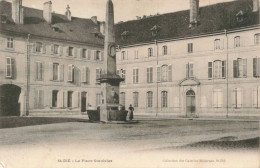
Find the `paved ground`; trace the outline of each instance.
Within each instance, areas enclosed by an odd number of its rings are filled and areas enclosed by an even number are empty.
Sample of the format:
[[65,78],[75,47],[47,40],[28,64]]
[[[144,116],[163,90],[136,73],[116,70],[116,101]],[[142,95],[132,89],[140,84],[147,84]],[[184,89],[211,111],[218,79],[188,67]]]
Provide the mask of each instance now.
[[[143,120],[135,124],[107,124],[83,122],[67,121],[60,123],[12,128],[0,129],[0,155],[5,156],[5,162],[9,163],[10,167],[26,161],[32,165],[38,164],[37,159],[28,161],[27,158],[34,156],[39,159],[43,157],[50,162],[54,162],[60,165],[59,158],[62,164],[57,167],[72,167],[69,163],[65,164],[63,159],[71,159],[76,162],[75,158],[80,158],[81,162],[75,167],[94,167],[98,165],[87,165],[83,163],[82,158],[90,159],[97,158],[110,159],[119,164],[126,158],[128,163],[130,158],[139,159],[143,158],[140,163],[145,161],[145,165],[156,166],[146,157],[157,158],[151,160],[158,161],[159,158],[164,165],[173,162],[171,155],[175,155],[174,158],[182,157],[178,154],[185,154],[186,159],[189,155],[198,156],[197,150],[201,156],[206,153],[206,158],[209,157],[208,150],[213,157],[214,152],[217,154],[222,153],[238,152],[240,157],[244,154],[251,159],[259,160],[257,152],[259,141],[259,122],[223,121],[182,120],[157,120],[150,121]],[[19,161],[13,162],[7,157],[9,154],[12,158]],[[224,146],[218,142],[224,142]],[[216,164],[216,168],[222,166]],[[103,167],[103,164],[97,166]],[[207,142],[205,146],[203,142]],[[227,142],[231,144],[227,146]],[[156,156],[160,153],[160,157]]]

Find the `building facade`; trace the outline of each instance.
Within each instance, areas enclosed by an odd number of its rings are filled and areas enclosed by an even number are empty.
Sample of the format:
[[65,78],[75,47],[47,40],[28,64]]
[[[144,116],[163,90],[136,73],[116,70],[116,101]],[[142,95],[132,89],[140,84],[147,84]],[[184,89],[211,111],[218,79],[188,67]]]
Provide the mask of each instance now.
[[24,7],[22,5],[22,0],[15,0],[11,3],[4,1],[0,2],[1,19],[0,28],[0,112],[1,115],[18,115],[22,116],[31,115],[51,115],[80,114],[90,108],[96,108],[101,102],[100,85],[97,80],[100,76],[102,70],[104,54],[103,53],[104,38],[103,34],[104,28],[104,23],[97,21],[97,16],[90,19],[84,19],[72,17],[69,6],[67,7],[65,15],[56,14],[52,12],[52,1],[44,3],[44,9],[40,10]]
[[218,4],[199,8],[199,0],[190,0],[190,10],[166,14],[140,18],[137,20],[125,22],[117,24],[116,38],[118,47],[117,58],[118,74],[125,78],[125,82],[121,83],[120,88],[120,102],[128,108],[131,103],[135,109],[135,114],[150,115],[173,115],[183,117],[190,117],[217,116],[221,117],[238,116],[260,116],[260,54],[259,38],[260,34],[259,23],[259,4],[258,0],[239,0],[232,2]]

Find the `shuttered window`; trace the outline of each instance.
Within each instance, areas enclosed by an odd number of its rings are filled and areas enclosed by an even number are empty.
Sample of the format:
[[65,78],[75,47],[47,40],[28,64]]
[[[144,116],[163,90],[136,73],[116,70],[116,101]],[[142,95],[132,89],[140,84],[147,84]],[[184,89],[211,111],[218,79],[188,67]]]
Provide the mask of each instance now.
[[214,48],[215,50],[219,50],[220,48],[220,39],[216,39],[214,42]]
[[74,82],[74,65],[68,65],[68,82]]
[[58,91],[57,90],[53,90],[52,93],[52,107],[58,107]]
[[233,108],[242,108],[242,89],[240,88],[234,88],[232,98],[233,98],[232,102],[233,100],[232,104],[233,102]]
[[83,76],[81,78],[83,83],[89,84],[90,80],[90,71],[88,67],[83,67],[82,70],[81,75]]
[[43,50],[43,44],[40,42],[36,42],[35,45],[35,52],[41,53]]
[[193,64],[192,63],[188,63],[187,65],[186,63],[186,77],[189,78],[193,77]]
[[43,73],[44,69],[43,64],[42,62],[36,62],[35,65],[35,80],[38,81],[42,81],[43,79]]
[[13,78],[14,76],[14,65],[15,67],[14,62],[14,58],[8,57],[6,57],[6,78]]
[[254,44],[257,45],[259,44],[259,40],[260,34],[255,34],[254,37]]
[[67,100],[67,107],[70,108],[72,107],[72,103],[73,99],[72,100],[73,92],[72,91],[68,91]]
[[100,106],[101,104],[101,95],[102,94],[98,93],[96,95],[96,107]]
[[101,70],[102,69],[98,68],[96,70],[96,83],[99,84],[101,82],[99,80],[101,76]]
[[253,107],[256,108],[260,108],[260,86],[253,88]]
[[137,69],[133,69],[133,83],[135,84],[139,83],[139,69],[135,68]]
[[153,107],[153,92],[149,91],[148,93],[147,91],[147,107],[149,108]]
[[208,77],[210,80],[213,76],[214,79],[221,79],[226,77],[226,61],[223,61],[217,60],[213,62],[214,63],[210,62],[208,64]]
[[240,47],[240,37],[238,36],[234,38],[234,48]]
[[34,108],[37,109],[43,109],[44,107],[44,94],[43,90],[35,90],[34,95]]
[[247,59],[240,59],[240,58],[236,60],[233,60],[233,77],[236,78],[246,78],[247,76]]
[[223,107],[223,93],[222,89],[214,89],[213,92],[213,107],[215,108],[219,108]]
[[188,53],[192,53],[193,51],[193,43],[188,43]]
[[151,67],[147,68],[147,83],[153,83],[153,69],[154,68]]
[[166,91],[162,91],[161,94],[161,107],[164,108],[168,107],[168,92]]
[[148,48],[148,57],[152,57],[153,55],[153,48]]
[[260,77],[260,58],[253,58],[253,77],[258,78]]
[[163,46],[162,50],[163,48],[163,53],[161,54],[166,55],[168,54],[168,50],[167,46]]
[[134,107],[138,107],[139,103],[138,105],[139,99],[139,93],[138,92],[134,92],[133,95],[133,105]]

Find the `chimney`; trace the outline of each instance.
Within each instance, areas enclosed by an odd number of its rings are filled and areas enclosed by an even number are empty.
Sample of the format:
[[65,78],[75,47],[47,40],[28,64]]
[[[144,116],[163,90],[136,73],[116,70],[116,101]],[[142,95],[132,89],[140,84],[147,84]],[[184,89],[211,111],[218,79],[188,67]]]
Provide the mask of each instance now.
[[43,4],[43,16],[45,20],[48,24],[51,24],[52,22],[52,2],[50,1],[46,2]]
[[190,0],[190,27],[195,26],[196,26],[198,22],[199,8],[199,0]]
[[259,0],[253,0],[253,12],[257,12],[259,9]]
[[68,20],[71,21],[71,13],[69,5],[68,4],[66,10],[65,14]]
[[105,32],[105,22],[103,21],[104,22],[100,22],[100,31],[104,36]]
[[97,16],[92,16],[91,19],[95,24],[99,23],[97,21]]
[[13,0],[12,5],[12,17],[13,21],[17,24],[23,24],[24,18],[23,10],[24,12],[22,5],[22,0]]

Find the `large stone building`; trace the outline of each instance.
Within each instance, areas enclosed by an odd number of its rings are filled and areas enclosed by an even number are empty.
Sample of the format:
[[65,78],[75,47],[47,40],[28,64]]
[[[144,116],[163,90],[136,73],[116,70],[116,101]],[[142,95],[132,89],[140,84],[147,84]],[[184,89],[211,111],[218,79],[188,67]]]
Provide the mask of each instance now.
[[219,116],[223,117],[234,116],[260,116],[260,55],[259,38],[260,34],[259,25],[259,4],[258,0],[238,0],[230,2],[221,3],[204,7],[199,7],[199,0],[190,0],[190,10],[182,11],[160,15],[139,17],[137,20],[122,22],[116,25],[116,39],[118,47],[117,58],[118,72],[125,78],[125,82],[120,84],[120,102],[128,107],[131,103],[135,108],[135,114],[160,115],[174,115],[184,117]]
[[104,32],[104,22],[99,22],[95,16],[90,19],[85,19],[72,17],[69,6],[64,6],[65,15],[57,14],[52,11],[52,2],[50,1],[43,4],[43,10],[34,9],[22,6],[22,0],[13,0],[13,2],[0,1],[0,101],[0,115],[30,115],[67,114],[79,114],[90,107],[96,108],[100,103],[100,86],[96,79],[99,78],[103,64]]

